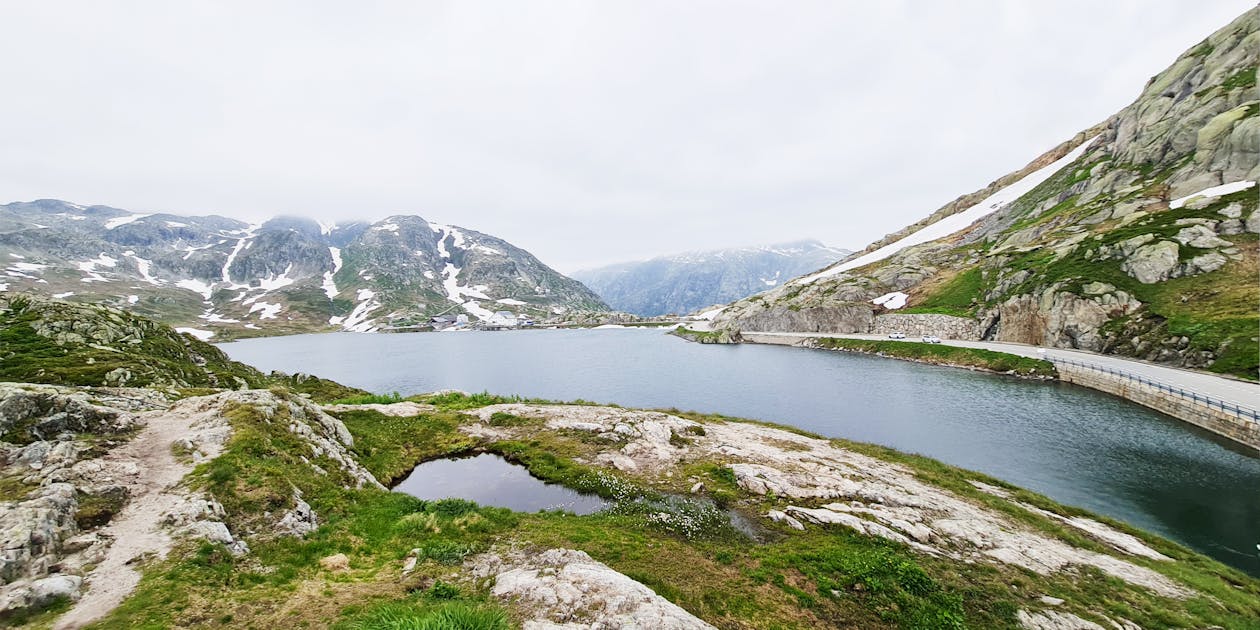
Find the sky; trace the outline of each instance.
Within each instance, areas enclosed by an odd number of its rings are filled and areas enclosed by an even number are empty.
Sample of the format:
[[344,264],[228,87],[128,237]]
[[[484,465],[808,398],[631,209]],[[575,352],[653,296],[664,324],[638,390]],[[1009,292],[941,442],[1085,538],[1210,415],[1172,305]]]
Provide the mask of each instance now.
[[502,237],[563,272],[655,255],[811,238],[855,250],[1006,174],[1132,102],[1147,80],[1183,52],[1254,5],[1253,0],[866,1],[550,0],[359,2],[0,1],[0,202],[49,198],[149,212],[228,215],[252,221],[285,213],[332,221],[414,214]]

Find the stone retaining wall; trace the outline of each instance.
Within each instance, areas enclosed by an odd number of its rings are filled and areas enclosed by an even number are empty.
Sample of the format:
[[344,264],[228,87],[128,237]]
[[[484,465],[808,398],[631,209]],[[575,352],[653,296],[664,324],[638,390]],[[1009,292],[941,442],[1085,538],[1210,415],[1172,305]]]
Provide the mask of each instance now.
[[872,334],[886,335],[893,332],[900,332],[912,337],[926,335],[934,335],[943,339],[980,340],[979,323],[976,319],[936,314],[882,314],[875,317],[870,330]]
[[1055,363],[1061,380],[1115,395],[1167,414],[1226,437],[1260,453],[1260,422],[1250,421],[1203,403],[1184,398],[1148,385],[1116,375],[1078,366],[1062,363]]

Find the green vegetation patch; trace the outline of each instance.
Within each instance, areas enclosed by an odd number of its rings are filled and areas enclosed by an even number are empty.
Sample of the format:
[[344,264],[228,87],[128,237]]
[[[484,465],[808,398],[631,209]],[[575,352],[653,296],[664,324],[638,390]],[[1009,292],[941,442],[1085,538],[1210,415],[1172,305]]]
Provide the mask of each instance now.
[[427,460],[468,451],[475,445],[475,440],[456,430],[461,420],[453,414],[446,413],[409,417],[390,416],[369,410],[356,410],[336,413],[355,437],[353,450],[360,463],[385,485],[391,486],[406,477],[417,464]]
[[821,338],[816,341],[816,347],[834,350],[852,351],[943,364],[975,368],[1030,377],[1057,378],[1057,371],[1050,362],[996,351],[908,341],[894,341]]
[[948,280],[934,289],[910,308],[902,309],[901,313],[933,313],[964,317],[971,317],[983,300],[986,285],[982,269],[975,265]]
[[121,311],[12,294],[0,306],[0,380],[90,386],[125,384],[129,386],[171,385],[235,387],[241,382],[253,387],[266,387],[267,379],[255,369],[231,360],[217,348],[157,323]]

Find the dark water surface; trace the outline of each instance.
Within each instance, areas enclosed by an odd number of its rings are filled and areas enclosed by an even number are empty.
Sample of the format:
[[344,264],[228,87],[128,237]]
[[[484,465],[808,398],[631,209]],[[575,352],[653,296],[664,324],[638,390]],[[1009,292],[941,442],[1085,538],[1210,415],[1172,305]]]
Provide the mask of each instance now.
[[448,388],[563,400],[581,399],[640,407],[690,409],[789,424],[824,435],[877,443],[989,474],[1057,499],[1156,532],[1260,577],[1260,460],[1201,430],[1118,398],[1068,384],[1036,382],[855,354],[760,345],[717,346],[688,343],[655,330],[609,329],[361,335],[345,333],[252,339],[219,346],[233,358],[263,369],[310,373],[375,392],[419,393]]
[[485,505],[509,508],[521,512],[562,509],[577,514],[590,514],[605,508],[608,504],[598,496],[581,494],[562,485],[547,483],[530,475],[526,468],[511,463],[494,454],[481,454],[471,457],[434,460],[420,465],[392,490],[424,499],[463,498]]

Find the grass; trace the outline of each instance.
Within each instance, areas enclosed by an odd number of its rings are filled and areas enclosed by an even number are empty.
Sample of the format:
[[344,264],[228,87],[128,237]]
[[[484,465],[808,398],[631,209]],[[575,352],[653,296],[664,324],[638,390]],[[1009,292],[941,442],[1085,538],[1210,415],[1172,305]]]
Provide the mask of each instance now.
[[671,331],[669,334],[688,340],[704,344],[720,344],[735,343],[739,340],[732,337],[730,331],[724,330],[698,331],[682,327],[678,327]]
[[412,417],[391,416],[368,410],[357,410],[336,413],[355,437],[353,451],[360,463],[384,484],[390,486],[400,481],[420,462],[467,451],[475,445],[475,441],[456,430],[460,420],[454,414],[444,413]]
[[[348,478],[327,458],[312,459],[328,474],[320,474],[300,460],[311,450],[287,431],[286,406],[270,414],[241,405],[228,411],[235,432],[221,457],[196,469],[190,483],[209,492],[226,508],[231,531],[264,533],[250,538],[252,554],[237,559],[215,544],[184,545],[147,569],[138,591],[99,625],[103,628],[183,626],[385,628],[504,628],[521,621],[487,597],[486,584],[459,577],[462,561],[495,545],[542,549],[560,547],[580,549],[719,627],[1014,628],[1016,609],[1035,608],[1041,593],[1066,598],[1072,612],[1097,611],[1134,620],[1145,627],[1253,627],[1260,614],[1260,583],[1173,544],[1108,521],[1178,560],[1177,566],[1153,566],[1199,588],[1206,596],[1182,602],[1165,601],[1092,571],[1043,577],[1013,568],[924,556],[904,546],[843,529],[811,527],[804,533],[773,525],[755,542],[731,531],[723,513],[707,501],[671,498],[667,493],[691,475],[703,479],[709,494],[724,493],[733,506],[758,510],[786,505],[787,499],[749,495],[737,486],[732,470],[721,461],[689,461],[672,479],[612,472],[587,464],[599,437],[547,429],[528,418],[504,417],[501,426],[529,437],[476,445],[527,465],[533,475],[619,501],[613,509],[583,517],[556,511],[522,514],[456,499],[424,501],[398,493],[344,487]],[[448,410],[403,419],[363,410],[339,413],[355,438],[355,455],[381,479],[394,477],[423,460],[465,450],[472,444],[457,428],[470,419]],[[1058,523],[973,488],[967,481],[974,479],[1009,489],[1021,501],[1064,514],[1084,514],[988,477],[880,447],[836,441],[837,445],[909,467],[919,479],[997,509],[1030,526],[1104,554],[1109,550]],[[264,534],[297,488],[320,516],[321,527],[304,538],[273,538]],[[338,553],[350,557],[350,571],[334,574],[320,567],[319,558]],[[414,573],[400,578],[400,564],[412,549],[418,560]],[[487,401],[486,394],[444,399],[458,406]],[[681,414],[702,424],[729,419],[719,415]]]
[[983,300],[985,285],[983,270],[979,267],[971,267],[947,280],[933,288],[929,288],[926,297],[919,298],[914,305],[898,312],[907,313],[935,313],[969,318]]
[[987,350],[917,342],[823,338],[817,340],[816,347],[833,350],[852,351],[940,364],[968,367],[1028,377],[1057,378],[1057,370],[1047,361]]
[[375,394],[367,393],[344,397],[333,400],[331,404],[357,405],[376,404],[391,404],[404,401],[405,400],[397,391],[390,394]]
[[[0,305],[0,348],[4,348],[4,361],[0,361],[0,380],[90,386],[120,383],[118,374],[127,373],[125,383],[130,386],[161,385],[235,387],[240,383],[255,387],[265,386],[268,380],[254,368],[232,361],[215,347],[175,331],[167,326],[120,311],[16,295]],[[102,341],[76,339],[65,334],[86,329],[99,331]],[[63,335],[60,344],[50,335]],[[37,333],[37,328],[50,331],[46,334]]]
[[484,603],[470,603],[466,601],[449,601],[450,597],[444,598],[430,596],[429,598],[415,597],[403,602],[391,601],[382,602],[366,607],[360,612],[353,613],[350,619],[332,626],[334,630],[511,630],[508,617],[502,608]]

